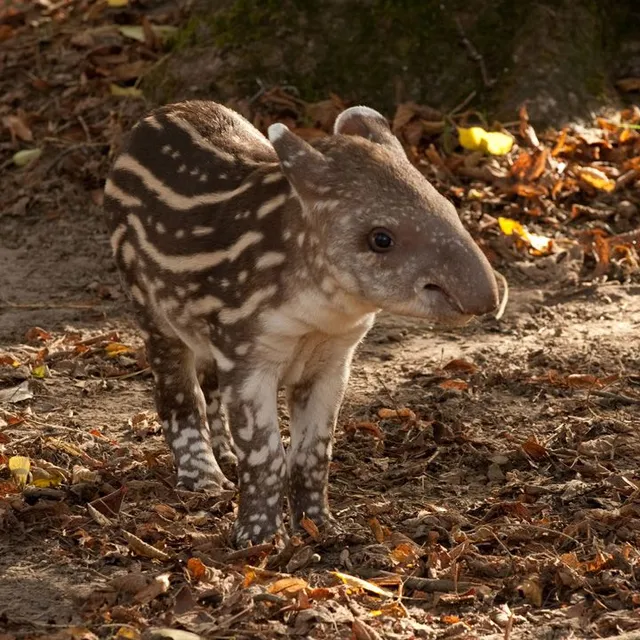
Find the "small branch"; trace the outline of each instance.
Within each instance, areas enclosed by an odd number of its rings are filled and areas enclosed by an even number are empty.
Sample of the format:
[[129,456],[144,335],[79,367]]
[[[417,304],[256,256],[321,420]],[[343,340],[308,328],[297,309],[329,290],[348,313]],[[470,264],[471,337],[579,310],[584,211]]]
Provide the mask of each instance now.
[[429,593],[442,592],[452,592],[467,591],[484,585],[480,583],[460,582],[448,579],[435,579],[415,577],[410,576],[406,577],[390,572],[365,568],[358,570],[358,576],[368,579],[383,577],[392,577],[401,579],[403,587],[418,590]]

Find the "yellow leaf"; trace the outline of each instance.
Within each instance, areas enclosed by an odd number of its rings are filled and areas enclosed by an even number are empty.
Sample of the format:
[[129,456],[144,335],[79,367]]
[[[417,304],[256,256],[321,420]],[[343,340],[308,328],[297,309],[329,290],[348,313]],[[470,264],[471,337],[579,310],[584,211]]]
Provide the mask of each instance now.
[[27,149],[16,152],[13,156],[13,161],[15,165],[19,167],[23,167],[38,159],[42,153],[42,149],[36,148],[34,149]]
[[116,357],[119,355],[133,352],[133,349],[130,347],[121,343],[115,342],[111,342],[105,346],[105,350],[106,354],[110,357]]
[[116,84],[110,83],[110,93],[115,96],[122,97],[129,97],[138,98],[143,96],[142,90],[136,87],[122,87]]
[[126,37],[136,40],[143,43],[145,42],[145,38],[144,31],[142,26],[130,25],[123,25],[119,27],[120,33]]
[[381,596],[392,598],[395,597],[393,593],[385,589],[384,589],[373,583],[354,576],[337,571],[330,572],[340,579],[345,584],[353,588],[366,590]]
[[31,484],[37,487],[45,488],[54,487],[60,484],[62,478],[59,476],[48,472],[47,470],[35,467],[31,469],[32,475],[32,479]]
[[[116,639],[136,640],[140,640],[141,636],[140,632],[137,629],[129,627],[121,627],[116,634]],[[108,1],[114,1],[110,0]]]
[[596,189],[601,191],[610,192],[614,190],[616,185],[615,181],[609,178],[601,171],[595,168],[589,167],[582,167],[579,172],[579,178],[584,182]]
[[14,479],[19,486],[23,486],[26,484],[31,465],[28,457],[20,456],[14,456],[10,458],[8,463],[9,469]]
[[503,155],[509,152],[513,145],[513,138],[506,134],[499,132],[487,132],[483,128],[479,127],[464,128],[458,127],[459,140],[462,147],[474,151],[481,151],[493,155]]
[[49,372],[48,368],[46,364],[42,364],[33,368],[31,372],[33,377],[37,378],[42,379],[49,377]]
[[111,7],[124,7],[128,5],[128,0],[107,0],[107,5]]
[[552,239],[547,237],[529,233],[523,225],[513,219],[500,217],[499,216],[498,221],[500,228],[505,235],[515,235],[521,239],[530,248],[530,252],[534,255],[545,255],[551,252],[553,244]]

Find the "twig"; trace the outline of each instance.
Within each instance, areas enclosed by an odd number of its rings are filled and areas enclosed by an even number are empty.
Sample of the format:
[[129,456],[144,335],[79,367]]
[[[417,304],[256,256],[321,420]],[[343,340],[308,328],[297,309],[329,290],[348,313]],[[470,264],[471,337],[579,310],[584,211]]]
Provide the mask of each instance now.
[[601,390],[590,390],[589,394],[601,397],[613,402],[621,404],[630,405],[640,404],[640,398],[635,398],[621,394],[615,393],[609,391]]
[[259,555],[273,551],[274,547],[271,543],[262,544],[245,548],[231,553],[226,556],[224,562],[227,563],[240,559],[244,559]]
[[415,577],[410,576],[406,577],[390,572],[372,569],[364,567],[358,570],[358,575],[364,578],[369,579],[381,577],[389,577],[400,578],[404,588],[415,589],[429,593],[440,592],[450,592],[467,591],[484,585],[482,583],[460,582],[448,579],[435,579]]
[[23,304],[19,303],[13,303],[5,299],[0,299],[0,308],[9,308],[27,310],[56,309],[92,309],[96,307],[98,303],[94,304],[86,303],[27,303]]
[[494,273],[502,285],[504,290],[503,297],[501,301],[497,313],[496,311],[495,320],[500,320],[504,314],[508,301],[509,294],[509,290],[508,283],[505,277],[498,271],[494,270]]
[[461,22],[457,15],[454,20],[458,33],[463,45],[464,45],[471,60],[479,66],[484,86],[486,87],[490,87],[495,84],[496,80],[489,77],[482,54],[478,52],[476,48],[473,44],[467,37]]

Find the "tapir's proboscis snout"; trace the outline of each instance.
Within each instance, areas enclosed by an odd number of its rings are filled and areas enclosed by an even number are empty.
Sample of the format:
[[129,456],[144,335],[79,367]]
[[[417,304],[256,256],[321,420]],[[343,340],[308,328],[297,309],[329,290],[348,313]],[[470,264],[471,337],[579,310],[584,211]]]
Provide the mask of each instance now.
[[445,322],[465,322],[473,316],[480,316],[495,311],[499,303],[498,288],[494,272],[488,260],[482,251],[454,214],[433,220],[427,246],[423,247],[424,261],[415,285],[416,294],[425,301],[436,319]]

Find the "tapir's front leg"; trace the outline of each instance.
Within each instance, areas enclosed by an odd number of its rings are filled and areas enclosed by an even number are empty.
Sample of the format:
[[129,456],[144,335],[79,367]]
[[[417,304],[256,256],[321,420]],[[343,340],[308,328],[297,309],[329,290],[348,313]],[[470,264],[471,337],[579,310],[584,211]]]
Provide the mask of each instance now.
[[250,543],[257,544],[268,540],[282,528],[282,514],[286,471],[285,456],[279,429],[277,410],[277,378],[258,369],[243,379],[235,378],[233,385],[228,385],[222,381],[223,397],[227,411],[238,463],[239,497],[239,507],[233,535],[234,542],[238,547]]
[[301,519],[306,516],[319,524],[325,523],[330,517],[328,502],[328,474],[332,451],[334,429],[348,379],[355,344],[360,339],[359,334],[355,343],[328,343],[321,352],[317,361],[311,365],[311,375],[287,390],[287,398],[289,407],[291,443],[287,461],[289,476],[289,496],[293,530],[299,527]]

